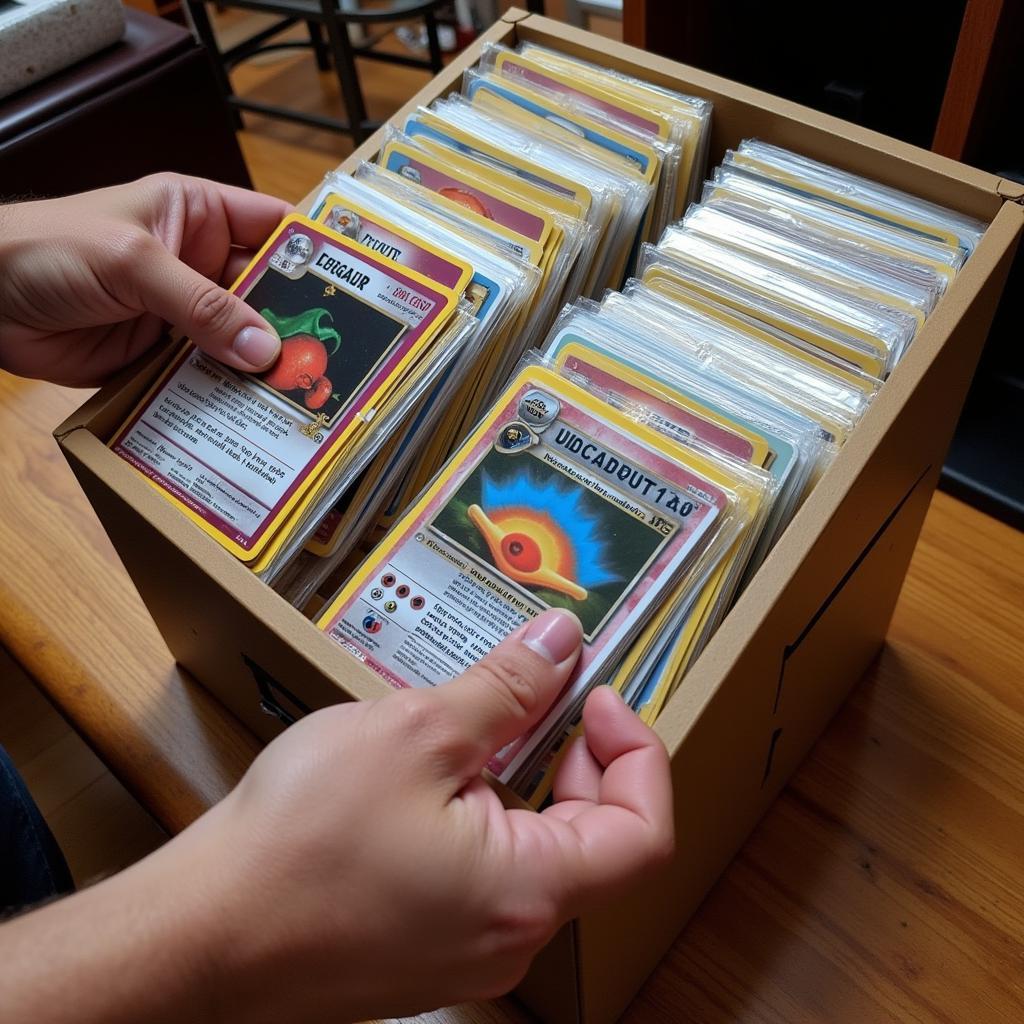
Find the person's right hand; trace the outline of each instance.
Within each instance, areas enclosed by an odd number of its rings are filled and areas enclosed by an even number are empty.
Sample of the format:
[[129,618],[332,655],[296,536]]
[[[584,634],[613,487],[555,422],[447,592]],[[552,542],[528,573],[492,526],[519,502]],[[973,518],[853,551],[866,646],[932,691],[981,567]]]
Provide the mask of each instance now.
[[258,758],[237,790],[198,829],[211,852],[206,876],[209,898],[222,903],[219,950],[264,1006],[286,993],[280,1020],[321,1020],[341,1008],[345,1017],[405,1015],[462,1000],[503,994],[519,981],[535,954],[563,922],[670,855],[674,844],[668,756],[659,739],[605,686],[592,693],[585,710],[586,743],[576,742],[557,777],[554,804],[543,813],[505,809],[480,774],[492,754],[536,723],[564,686],[580,652],[580,626],[571,614],[551,610],[532,622],[458,679],[430,691],[404,690],[375,702],[347,704],[318,712],[299,722]]
[[[462,677],[432,690],[404,690],[375,701],[334,706],[307,716],[267,747],[232,794],[183,834],[126,873],[66,902],[84,901],[79,912],[91,930],[119,944],[116,1002],[109,998],[111,952],[101,953],[54,917],[48,934],[73,947],[82,976],[93,980],[75,1000],[68,1021],[207,1020],[318,1022],[397,1016],[506,992],[520,980],[535,954],[562,924],[670,857],[674,845],[668,754],[655,734],[606,686],[591,693],[584,711],[586,738],[571,748],[556,778],[553,805],[542,813],[504,807],[480,773],[494,753],[537,723],[563,687],[580,653],[580,623],[568,612],[548,611],[507,639]],[[38,975],[50,1007],[54,1004],[54,950]],[[57,915],[63,903],[28,918]],[[129,918],[108,917],[120,905]]]

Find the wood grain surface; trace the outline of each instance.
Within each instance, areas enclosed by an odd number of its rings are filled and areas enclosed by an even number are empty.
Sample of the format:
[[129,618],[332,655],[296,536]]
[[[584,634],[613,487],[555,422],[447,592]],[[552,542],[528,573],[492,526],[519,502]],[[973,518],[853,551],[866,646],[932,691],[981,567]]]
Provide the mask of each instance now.
[[0,538],[4,572],[0,573],[0,641],[131,791],[168,831],[179,831],[233,785],[258,749],[257,741],[202,690],[177,669],[49,432],[89,394],[0,374],[0,462],[2,466]]
[[[1024,536],[940,493],[934,500],[882,655],[723,877],[626,1015],[628,1022],[823,1021],[1007,1022],[1019,1019],[1024,979],[1024,615]],[[86,394],[0,375],[0,463],[4,468],[0,528],[0,640],[116,773],[170,831],[179,829],[228,790],[257,750],[257,742],[193,681],[176,669],[48,431]],[[530,1018],[507,1000],[424,1014],[420,1024],[520,1024]]]

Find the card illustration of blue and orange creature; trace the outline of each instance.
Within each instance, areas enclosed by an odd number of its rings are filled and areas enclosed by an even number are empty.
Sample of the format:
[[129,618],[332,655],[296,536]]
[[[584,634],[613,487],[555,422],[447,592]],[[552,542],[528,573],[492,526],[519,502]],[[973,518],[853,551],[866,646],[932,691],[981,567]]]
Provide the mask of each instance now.
[[[710,541],[731,507],[730,493],[702,472],[678,444],[631,420],[549,369],[533,366],[522,369],[470,437],[323,612],[317,625],[395,687],[436,686],[463,672],[521,624],[553,606],[571,609],[584,625],[584,649],[574,675],[545,722],[553,723],[605,677],[670,585],[678,581]],[[543,739],[545,724],[495,757],[490,769],[506,780]]]
[[297,215],[285,220],[232,288],[275,328],[282,340],[281,357],[261,375],[244,375],[211,360],[190,344],[185,346],[111,441],[111,448],[139,470],[192,520],[243,561],[252,562],[284,541],[274,532],[317,483],[343,445],[357,441],[374,410],[400,385],[406,371],[422,357],[456,308],[457,294],[409,268],[400,268],[353,241]]

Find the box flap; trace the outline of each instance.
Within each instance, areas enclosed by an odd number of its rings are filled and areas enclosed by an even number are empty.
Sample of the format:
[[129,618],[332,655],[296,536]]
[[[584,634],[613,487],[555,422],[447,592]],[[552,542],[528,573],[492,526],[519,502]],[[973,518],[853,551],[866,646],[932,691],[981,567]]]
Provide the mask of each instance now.
[[532,16],[531,12],[525,10],[517,7],[512,7],[504,14],[501,20],[506,23],[515,24],[520,22]]
[[1024,184],[1015,180],[1006,178],[999,179],[998,191],[999,195],[1004,199],[1011,202],[1024,203]]
[[135,390],[140,393],[146,389],[139,381],[152,381],[157,374],[159,366],[169,360],[176,349],[176,344],[169,340],[154,346],[133,362],[119,371],[112,377],[82,405],[74,411],[54,429],[53,435],[59,444],[72,432],[89,424],[95,432],[100,421],[105,427],[113,411],[113,419],[122,420],[126,417],[120,412],[125,400],[125,396],[135,381]]

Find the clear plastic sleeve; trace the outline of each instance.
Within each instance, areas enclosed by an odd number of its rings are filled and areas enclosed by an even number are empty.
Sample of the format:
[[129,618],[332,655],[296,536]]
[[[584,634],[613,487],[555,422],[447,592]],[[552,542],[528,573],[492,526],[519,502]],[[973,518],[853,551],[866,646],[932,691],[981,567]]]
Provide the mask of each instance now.
[[[380,408],[370,410],[367,416],[369,427],[339,454],[316,487],[314,494],[302,504],[303,510],[294,522],[289,524],[286,542],[259,573],[260,577],[272,585],[275,579],[306,544],[329,510],[335,507],[343,495],[377,454],[394,431],[460,353],[472,355],[478,340],[479,321],[470,312],[468,302],[458,308],[433,346],[430,357],[408,373],[406,387],[388,397]],[[460,365],[471,363],[471,357]]]
[[578,135],[631,161],[652,184],[655,190],[642,230],[642,240],[653,241],[658,238],[672,216],[682,150],[679,144],[639,129],[632,123],[614,115],[607,107],[603,109],[588,101],[588,97],[555,91],[510,75],[501,75],[470,69],[464,73],[463,94],[471,99],[480,91],[490,91],[563,128],[570,135]]
[[821,282],[815,282],[744,254],[679,226],[668,227],[657,248],[668,256],[756,294],[762,300],[784,305],[846,335],[849,340],[849,358],[866,371],[880,377],[888,375],[916,333],[921,321],[911,313]]
[[944,242],[957,244],[968,257],[977,245],[986,227],[981,221],[942,206],[849,172],[755,139],[743,140],[737,150],[726,153],[725,164],[744,168],[799,193],[805,193],[862,216],[881,220],[895,227]]
[[549,87],[580,97],[635,125],[680,145],[682,149],[681,165],[672,213],[673,218],[680,216],[687,204],[695,199],[704,174],[710,145],[712,104],[709,100],[684,94],[624,73],[588,62],[526,41],[515,51],[518,61],[501,52],[505,49],[497,45],[486,48],[481,61],[483,68],[492,65],[507,73],[502,65],[509,64],[512,72],[539,82],[538,75],[547,75]]
[[562,180],[573,183],[578,193],[584,189],[592,206],[588,216],[601,230],[599,244],[582,289],[583,294],[599,294],[604,288],[621,284],[629,252],[653,190],[623,160],[617,169],[610,166],[606,152],[579,140],[573,146],[566,143],[557,130],[546,126],[540,121],[530,130],[515,121],[491,111],[481,111],[460,96],[451,96],[433,104],[431,111],[437,118],[484,142],[501,159],[502,153],[508,166],[521,168],[524,162],[534,164],[540,177],[547,170],[556,172]]
[[[419,169],[389,158],[388,163],[397,170],[365,164],[356,170],[356,176],[410,207],[421,210],[435,222],[440,221],[485,243],[508,257],[533,262],[541,272],[534,301],[519,322],[515,332],[525,346],[534,343],[544,335],[560,303],[580,294],[573,280],[582,277],[581,265],[593,252],[598,235],[593,225],[562,211],[550,211],[551,230],[546,233],[532,221],[518,216],[515,210],[500,222],[492,219],[497,215],[481,216],[465,204],[477,196],[472,192],[459,192],[455,203],[452,188],[433,191]],[[506,195],[515,206],[517,182],[533,201],[539,188],[535,183],[522,182],[507,170],[495,181],[496,169],[465,153],[452,153],[446,175],[439,181],[456,181],[468,187],[481,184],[488,190],[481,195]],[[433,154],[417,139],[396,130],[388,130],[381,156],[392,152],[389,146],[403,147],[405,154],[431,161]],[[491,174],[491,181],[481,182],[470,178],[476,164],[476,170]],[[529,236],[520,235],[516,228],[533,232]],[[514,364],[514,359],[506,368],[502,380]],[[510,190],[503,194],[502,185]],[[478,202],[479,209],[488,209]]]
[[846,291],[856,296],[908,311],[921,322],[934,307],[944,288],[944,281],[936,271],[910,265],[882,252],[844,246],[825,232],[814,232],[804,225],[794,229],[791,223],[780,222],[769,214],[718,198],[691,207],[681,222],[684,227],[698,234],[736,249],[760,261],[770,263],[796,275]]
[[706,203],[724,200],[771,217],[775,222],[787,224],[793,229],[813,235],[823,234],[844,246],[873,253],[880,251],[912,265],[918,265],[938,275],[944,288],[964,263],[964,251],[957,246],[893,227],[883,222],[862,217],[811,196],[800,194],[734,166],[725,165],[715,169],[709,181],[705,182],[701,199]]

